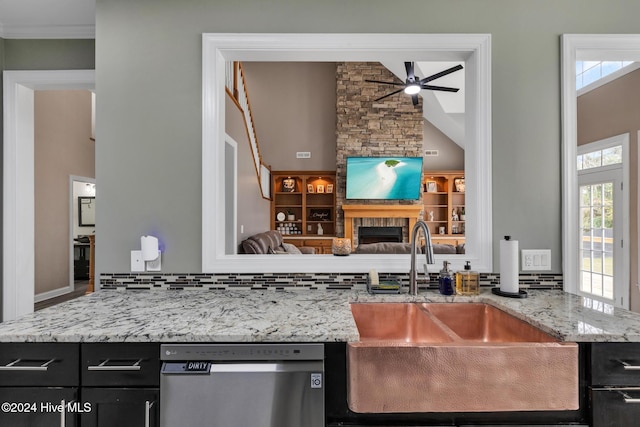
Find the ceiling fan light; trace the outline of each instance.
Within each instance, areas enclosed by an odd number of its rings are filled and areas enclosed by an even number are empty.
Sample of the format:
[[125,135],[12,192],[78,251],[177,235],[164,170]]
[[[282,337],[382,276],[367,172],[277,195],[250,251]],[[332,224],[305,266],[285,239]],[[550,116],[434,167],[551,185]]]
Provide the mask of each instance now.
[[409,95],[414,95],[419,93],[421,89],[419,84],[410,84],[405,87],[404,92]]

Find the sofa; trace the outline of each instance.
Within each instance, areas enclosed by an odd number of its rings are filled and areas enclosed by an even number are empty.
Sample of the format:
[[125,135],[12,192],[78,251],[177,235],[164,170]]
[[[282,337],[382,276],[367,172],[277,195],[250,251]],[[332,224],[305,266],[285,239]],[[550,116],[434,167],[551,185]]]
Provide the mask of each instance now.
[[[378,242],[376,243],[359,244],[353,253],[360,254],[411,254],[411,243],[385,242]],[[456,246],[448,244],[432,244],[434,254],[464,254],[465,252],[464,244],[458,245]],[[417,247],[417,253],[423,253],[423,247]]]
[[247,254],[315,254],[315,248],[303,246],[301,247],[297,247],[293,244],[285,243],[280,232],[273,230],[272,230],[254,235],[244,240],[241,245],[242,249],[242,253]]

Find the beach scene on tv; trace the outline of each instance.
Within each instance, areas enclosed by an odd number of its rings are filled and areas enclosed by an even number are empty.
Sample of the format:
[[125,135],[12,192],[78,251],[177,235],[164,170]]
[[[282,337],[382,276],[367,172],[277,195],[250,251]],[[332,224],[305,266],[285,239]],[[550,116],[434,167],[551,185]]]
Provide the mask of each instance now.
[[348,157],[346,165],[346,199],[353,199],[414,200],[419,199],[420,195],[422,170],[422,157],[383,157],[379,158],[369,157]]

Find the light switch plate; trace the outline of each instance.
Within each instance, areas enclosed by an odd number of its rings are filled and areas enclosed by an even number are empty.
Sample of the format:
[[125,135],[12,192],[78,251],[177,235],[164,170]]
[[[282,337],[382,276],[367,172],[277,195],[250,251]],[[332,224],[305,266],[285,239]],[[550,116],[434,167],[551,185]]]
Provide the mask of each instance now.
[[523,271],[546,271],[551,270],[551,250],[527,250],[523,249],[521,252],[521,266]]
[[142,259],[142,251],[140,250],[133,250],[135,251],[131,251],[131,271],[134,272],[144,272],[145,270],[145,264],[143,260]]

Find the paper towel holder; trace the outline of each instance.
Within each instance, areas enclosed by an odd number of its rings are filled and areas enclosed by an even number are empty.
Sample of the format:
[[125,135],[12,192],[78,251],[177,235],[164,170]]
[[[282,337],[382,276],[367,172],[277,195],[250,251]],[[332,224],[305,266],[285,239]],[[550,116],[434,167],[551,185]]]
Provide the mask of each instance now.
[[491,290],[493,294],[494,294],[505,297],[516,298],[527,298],[528,295],[526,291],[522,290],[520,290],[516,293],[508,292],[501,291],[499,287],[493,287]]

